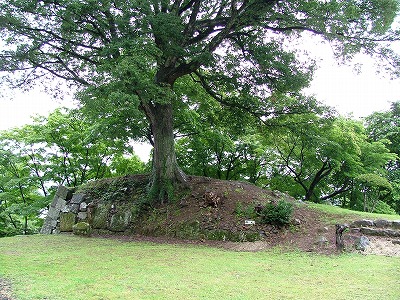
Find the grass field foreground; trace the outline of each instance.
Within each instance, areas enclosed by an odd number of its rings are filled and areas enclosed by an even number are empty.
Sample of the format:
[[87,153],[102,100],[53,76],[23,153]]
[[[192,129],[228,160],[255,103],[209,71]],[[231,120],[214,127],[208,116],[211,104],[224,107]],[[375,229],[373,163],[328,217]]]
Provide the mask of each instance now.
[[262,252],[237,252],[200,246],[158,244],[138,242],[124,242],[110,239],[84,238],[63,235],[37,236],[21,236],[0,239],[0,277],[11,280],[16,299],[86,300],[91,299],[364,299],[400,299],[400,259],[393,257],[365,256],[354,254],[348,254],[337,256],[325,256],[291,251],[287,252],[278,249]]

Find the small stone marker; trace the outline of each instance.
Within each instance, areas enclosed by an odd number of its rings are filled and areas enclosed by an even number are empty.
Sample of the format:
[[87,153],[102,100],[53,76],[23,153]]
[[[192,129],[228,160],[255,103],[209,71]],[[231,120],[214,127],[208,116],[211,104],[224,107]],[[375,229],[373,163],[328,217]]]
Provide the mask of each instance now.
[[255,225],[255,221],[253,220],[245,220],[245,225]]

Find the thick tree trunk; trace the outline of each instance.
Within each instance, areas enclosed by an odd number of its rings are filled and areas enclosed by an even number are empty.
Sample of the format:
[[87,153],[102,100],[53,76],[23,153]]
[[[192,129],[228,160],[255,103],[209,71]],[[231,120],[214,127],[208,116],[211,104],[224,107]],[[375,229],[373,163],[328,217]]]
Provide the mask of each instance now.
[[162,203],[165,201],[171,200],[175,186],[180,183],[185,183],[187,179],[186,176],[178,166],[175,153],[173,129],[173,112],[171,104],[145,104],[145,111],[150,121],[154,142],[153,162],[152,179],[150,193],[152,197]]

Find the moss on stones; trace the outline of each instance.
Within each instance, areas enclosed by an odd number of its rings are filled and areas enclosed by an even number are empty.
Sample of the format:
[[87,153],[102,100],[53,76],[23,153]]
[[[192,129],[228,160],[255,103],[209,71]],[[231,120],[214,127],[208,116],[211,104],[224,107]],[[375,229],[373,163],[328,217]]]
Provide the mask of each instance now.
[[98,204],[98,205],[94,210],[92,225],[94,229],[107,229],[108,221],[108,215],[109,211],[111,208],[111,204]]
[[76,216],[73,212],[68,212],[66,213],[61,213],[60,216],[60,232],[72,232],[73,230],[73,225],[75,224],[75,220]]
[[132,215],[129,209],[127,210],[122,210],[119,212],[117,212],[111,216],[111,218],[109,228],[110,231],[119,232],[125,231],[127,228],[131,220]]
[[73,226],[73,232],[75,235],[88,236],[90,235],[92,231],[91,228],[90,224],[85,222],[79,222]]

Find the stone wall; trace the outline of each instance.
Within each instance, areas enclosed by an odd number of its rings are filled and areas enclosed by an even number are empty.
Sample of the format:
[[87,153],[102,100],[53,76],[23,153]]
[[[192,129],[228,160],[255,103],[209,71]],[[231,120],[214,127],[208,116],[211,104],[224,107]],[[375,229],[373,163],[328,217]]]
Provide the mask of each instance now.
[[60,215],[65,212],[67,206],[67,202],[71,200],[74,190],[60,185],[51,204],[43,226],[42,227],[40,233],[45,234],[51,234],[60,232]]
[[75,224],[83,222],[88,223],[93,230],[97,231],[124,232],[128,230],[132,224],[132,211],[134,211],[135,202],[127,201],[116,201],[108,199],[97,199],[88,193],[60,186],[57,191],[55,196],[51,204],[43,226],[40,233],[45,234],[56,234],[64,232],[73,232]]
[[358,220],[353,222],[350,226],[350,231],[354,233],[360,232],[365,235],[379,236],[396,238],[400,237],[400,220],[395,221],[385,220],[367,220]]

